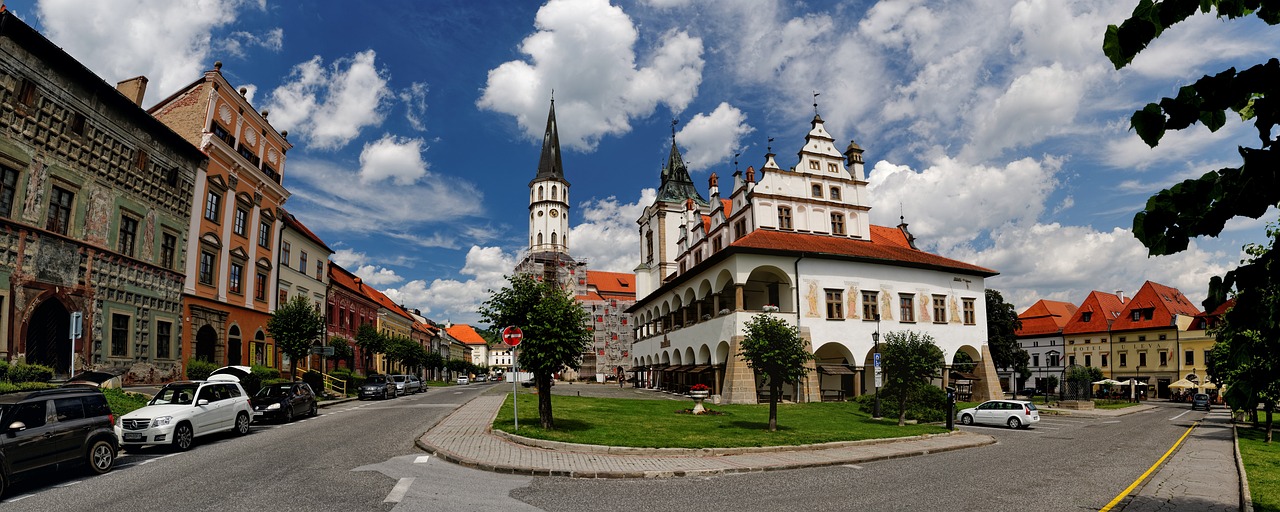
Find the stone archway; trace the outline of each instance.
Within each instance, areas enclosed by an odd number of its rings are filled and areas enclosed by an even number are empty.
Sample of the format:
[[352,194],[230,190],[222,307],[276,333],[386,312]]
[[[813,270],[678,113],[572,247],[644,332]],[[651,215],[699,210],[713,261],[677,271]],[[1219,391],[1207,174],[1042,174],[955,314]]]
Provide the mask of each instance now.
[[194,358],[203,360],[209,362],[216,362],[218,338],[217,334],[214,328],[207,324],[199,329],[196,334],[196,338]]
[[25,350],[27,363],[43,365],[51,368],[56,376],[65,376],[69,378],[71,350],[69,339],[70,313],[60,301],[52,297],[37,305],[26,325]]
[[240,330],[238,326],[233,325],[229,329],[227,354],[229,366],[241,365],[242,342]]

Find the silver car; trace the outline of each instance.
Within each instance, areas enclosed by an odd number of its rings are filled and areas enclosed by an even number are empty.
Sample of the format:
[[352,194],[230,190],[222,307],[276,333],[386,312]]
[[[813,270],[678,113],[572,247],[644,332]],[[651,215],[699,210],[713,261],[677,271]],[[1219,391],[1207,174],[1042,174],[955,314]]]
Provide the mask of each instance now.
[[1029,401],[1011,400],[990,400],[972,408],[962,409],[956,416],[962,425],[971,425],[976,423],[1006,425],[1010,428],[1028,428],[1040,420],[1039,414],[1035,405]]

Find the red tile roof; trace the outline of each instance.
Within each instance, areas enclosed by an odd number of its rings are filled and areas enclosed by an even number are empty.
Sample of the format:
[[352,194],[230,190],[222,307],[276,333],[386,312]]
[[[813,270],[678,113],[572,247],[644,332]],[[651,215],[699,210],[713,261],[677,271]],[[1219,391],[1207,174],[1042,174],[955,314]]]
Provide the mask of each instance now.
[[631,273],[623,273],[588,270],[587,277],[588,288],[594,288],[603,299],[630,300],[635,300],[635,275]]
[[[1111,327],[1108,322],[1116,319],[1125,306],[1126,302],[1121,300],[1116,294],[1098,291],[1092,291],[1077,309],[1063,329],[1063,334],[1072,334],[1102,332],[1107,332]],[[1089,317],[1089,321],[1085,321],[1086,313]]]
[[[1114,331],[1165,327],[1173,325],[1173,315],[1196,316],[1201,314],[1198,308],[1177,289],[1148,280],[1125,306],[1116,322],[1111,326]],[[1134,311],[1139,311],[1138,320],[1134,320]]]
[[456,324],[446,329],[446,332],[455,339],[467,345],[487,345],[485,339],[478,334],[473,327],[466,324]]
[[732,216],[732,208],[733,204],[731,199],[720,199],[720,202],[723,208],[725,218],[727,219]]
[[377,303],[382,307],[391,311],[392,313],[402,317],[412,322],[416,320],[398,304],[393,301],[381,292],[370,286],[362,286],[361,291],[368,297]]
[[861,261],[909,267],[943,269],[987,277],[998,275],[996,271],[911,248],[901,230],[871,225],[871,241],[865,240],[762,229],[757,229],[732,243],[731,247],[768,250],[789,253],[805,253],[826,256],[844,257]]
[[1067,302],[1047,300],[1038,301],[1018,316],[1023,326],[1015,333],[1019,337],[1027,337],[1060,334],[1077,309],[1075,305]]

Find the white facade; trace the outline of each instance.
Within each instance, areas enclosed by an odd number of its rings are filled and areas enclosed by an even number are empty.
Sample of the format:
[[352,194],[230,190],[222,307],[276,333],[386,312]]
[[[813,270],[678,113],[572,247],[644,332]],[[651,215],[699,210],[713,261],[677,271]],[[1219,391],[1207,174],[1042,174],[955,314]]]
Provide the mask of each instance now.
[[[324,311],[326,307],[329,276],[328,263],[333,251],[311,234],[292,214],[282,210],[283,214],[282,231],[279,238],[279,294],[277,307],[285,301],[299,295],[306,297]],[[268,272],[260,268],[257,272]]]

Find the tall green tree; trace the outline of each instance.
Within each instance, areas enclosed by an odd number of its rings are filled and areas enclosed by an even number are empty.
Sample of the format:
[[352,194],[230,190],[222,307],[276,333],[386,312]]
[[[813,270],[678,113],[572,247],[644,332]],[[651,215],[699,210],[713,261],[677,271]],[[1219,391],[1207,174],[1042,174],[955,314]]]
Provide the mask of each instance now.
[[987,322],[987,336],[988,344],[994,366],[1006,370],[1012,369],[1017,376],[1017,385],[1013,386],[1015,395],[1017,389],[1031,374],[1029,367],[1030,355],[1018,345],[1016,331],[1021,328],[1021,322],[1013,304],[1006,302],[999,290],[987,289],[985,299]]
[[440,369],[444,367],[445,363],[443,357],[440,353],[427,351],[423,357],[423,366],[428,369],[431,370],[433,375]]
[[930,335],[913,331],[894,331],[886,333],[883,348],[882,364],[885,384],[883,390],[888,398],[897,402],[899,415],[898,426],[905,425],[908,400],[913,396],[919,395],[919,387],[931,385],[930,381],[939,369],[943,356],[942,352]]
[[[1236,147],[1242,159],[1239,166],[1221,168],[1177,184],[1152,196],[1134,219],[1133,233],[1153,255],[1168,255],[1187,249],[1191,237],[1220,235],[1227,221],[1238,216],[1257,219],[1280,202],[1280,156],[1276,137],[1280,116],[1280,102],[1268,96],[1280,89],[1280,60],[1273,58],[1240,71],[1233,67],[1180,88],[1176,97],[1166,97],[1133,113],[1130,125],[1148,146],[1155,147],[1169,130],[1181,130],[1200,122],[1212,132],[1226,125],[1229,110],[1243,122],[1252,123],[1259,138],[1258,147]],[[1257,246],[1252,258],[1223,276],[1212,276],[1203,309],[1211,312],[1233,295],[1237,303],[1220,319],[1231,328],[1219,331],[1218,342],[1237,343],[1233,336],[1240,334],[1239,344],[1258,354],[1280,354],[1280,338],[1276,331],[1280,321],[1280,308],[1275,308],[1277,264],[1278,255],[1273,229],[1271,246]],[[1272,27],[1280,23],[1280,5],[1273,1],[1253,0],[1141,0],[1129,18],[1119,25],[1109,25],[1104,38],[1103,51],[1119,71],[1168,28],[1196,14],[1213,13],[1226,21],[1253,15]],[[1244,368],[1238,374],[1224,365],[1244,365],[1247,358],[1230,357],[1218,363],[1220,375],[1256,375]],[[1258,382],[1257,390],[1267,388],[1266,382]]]
[[267,332],[273,339],[282,352],[289,355],[291,359],[291,375],[296,377],[298,360],[308,354],[310,347],[320,343],[325,329],[324,318],[318,306],[312,304],[309,299],[299,294],[278,307],[267,321]]
[[354,367],[352,341],[344,336],[338,335],[330,337],[329,346],[333,347],[334,351],[333,359],[337,360],[339,359],[347,361],[349,367]]
[[518,347],[518,362],[520,369],[533,373],[538,395],[540,425],[544,429],[554,429],[554,420],[550,396],[552,378],[555,373],[568,369],[579,369],[581,362],[581,355],[590,345],[592,333],[586,322],[588,315],[568,292],[538,281],[527,275],[509,276],[509,285],[496,292],[480,308],[481,319],[495,327],[516,326],[523,330],[523,338]]
[[364,324],[359,327],[355,339],[356,345],[360,347],[364,364],[366,374],[370,375],[378,373],[376,369],[371,368],[374,354],[385,352],[388,339],[381,333],[377,329],[373,324]]
[[777,404],[783,385],[800,382],[810,372],[806,363],[814,358],[807,343],[799,334],[799,330],[781,318],[768,313],[762,313],[754,316],[746,322],[744,337],[740,344],[739,354],[746,362],[748,366],[762,375],[770,390],[768,430],[777,431]]

